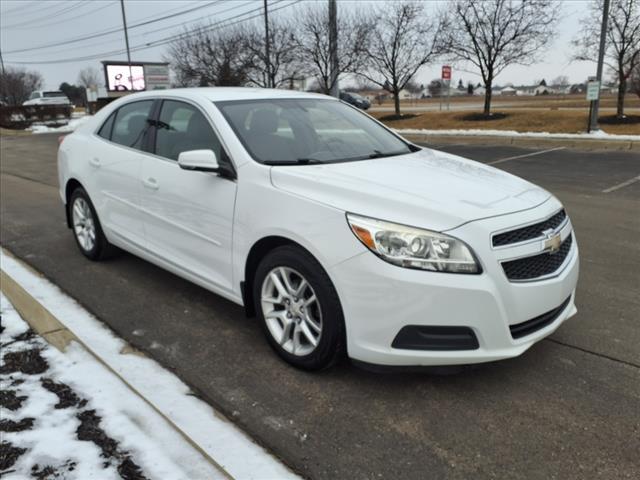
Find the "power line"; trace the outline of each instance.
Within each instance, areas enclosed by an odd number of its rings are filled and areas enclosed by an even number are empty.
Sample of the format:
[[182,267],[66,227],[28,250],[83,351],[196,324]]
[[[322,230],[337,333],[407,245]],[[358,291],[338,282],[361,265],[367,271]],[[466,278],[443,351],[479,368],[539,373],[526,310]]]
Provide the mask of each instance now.
[[[250,10],[244,13],[214,23],[198,32],[176,34],[143,44],[131,47],[130,51],[132,52],[145,50],[170,43],[180,38],[188,38],[197,34],[201,31],[211,31],[235,25],[262,16],[263,7],[261,6],[256,9]],[[80,57],[42,61],[7,61],[7,63],[14,64],[59,64],[77,62],[97,59],[112,55],[123,55],[127,50],[114,50]],[[295,5],[303,0],[295,0],[290,3],[270,10],[273,12]],[[260,12],[258,13],[241,19],[239,18],[256,11]],[[278,0],[272,4],[280,3],[286,0]],[[230,23],[226,23],[230,20],[236,20]]]
[[26,25],[43,20],[54,18],[64,14],[76,8],[77,7],[82,8],[82,6],[89,4],[79,1],[78,2],[68,5],[61,10],[46,15],[38,18],[25,21],[21,22],[11,25],[6,25],[2,27],[5,29],[9,29]]
[[78,15],[61,20],[56,21],[51,23],[47,23],[35,25],[31,25],[27,27],[22,27],[18,29],[23,30],[46,28],[56,25],[66,23],[70,21],[90,15],[94,14],[100,11],[117,3],[116,1],[112,1],[114,2],[107,3],[87,12],[82,13]]
[[[42,3],[42,0],[36,0],[29,2],[25,3],[24,1],[20,1],[18,6],[6,11],[2,12],[2,17],[14,15],[17,13],[23,14],[37,4],[40,7]],[[56,8],[60,6],[66,2],[61,1],[59,2],[51,2],[51,4],[46,7],[40,8],[29,13],[34,13],[39,14],[43,12],[52,8]]]
[[[143,32],[129,36],[132,39],[145,37],[150,34],[162,31],[166,32],[167,30],[182,26],[185,26],[193,23],[193,20],[182,22],[176,24],[168,25],[156,29]],[[247,2],[236,4],[232,7],[218,11],[210,15],[205,16],[199,19],[203,21],[212,17],[220,15],[229,11],[244,7],[255,2],[252,0],[248,0]],[[47,55],[54,55],[71,51],[77,51],[78,47],[75,46],[70,48],[65,48],[58,50],[48,52]],[[104,40],[100,41],[82,45],[85,48],[104,45]],[[33,55],[40,55],[37,51]],[[168,13],[170,10],[163,13]]]
[[[64,41],[53,43],[42,44],[35,47],[32,47],[10,51],[6,51],[5,54],[14,53],[21,53],[29,51],[44,49],[56,46],[64,45],[81,42],[87,40],[100,37],[121,31],[122,27],[107,30],[89,35],[78,37]],[[161,21],[167,19],[187,14],[200,9],[207,8],[221,1],[217,0],[212,2],[189,9],[176,14],[166,15],[156,19],[140,22],[130,26],[129,29],[131,29]]]

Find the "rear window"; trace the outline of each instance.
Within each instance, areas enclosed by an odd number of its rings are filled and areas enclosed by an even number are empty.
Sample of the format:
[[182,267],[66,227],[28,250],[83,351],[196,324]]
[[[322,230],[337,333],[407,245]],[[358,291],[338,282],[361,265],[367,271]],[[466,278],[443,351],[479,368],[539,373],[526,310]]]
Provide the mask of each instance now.
[[109,140],[111,137],[112,127],[115,117],[115,112],[109,116],[109,117],[100,129],[98,133],[98,135],[104,138]]
[[111,134],[111,141],[131,148],[142,149],[145,142],[149,127],[147,120],[153,103],[151,100],[128,103],[117,110],[116,115]]

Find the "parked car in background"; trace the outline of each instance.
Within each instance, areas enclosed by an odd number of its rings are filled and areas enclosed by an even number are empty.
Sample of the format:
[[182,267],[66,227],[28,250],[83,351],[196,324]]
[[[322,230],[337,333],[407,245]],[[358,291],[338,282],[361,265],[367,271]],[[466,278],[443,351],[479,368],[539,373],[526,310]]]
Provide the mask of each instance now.
[[345,354],[364,363],[390,365],[446,365],[485,362],[517,356],[551,333],[576,312],[574,301],[579,268],[578,249],[570,219],[559,200],[546,190],[504,171],[450,154],[412,144],[356,108],[328,96],[283,90],[235,88],[203,88],[154,91],[129,95],[111,103],[62,141],[58,154],[59,185],[68,223],[81,253],[93,261],[105,258],[114,244],[245,307],[248,315],[256,315],[272,348],[285,360],[301,368],[319,369],[330,365]]
[[340,94],[340,100],[344,101],[354,106],[363,110],[369,109],[371,105],[369,100],[355,93],[351,92],[342,91]]
[[26,106],[33,105],[72,105],[72,104],[68,97],[61,91],[35,91],[30,95],[30,99],[22,103]]

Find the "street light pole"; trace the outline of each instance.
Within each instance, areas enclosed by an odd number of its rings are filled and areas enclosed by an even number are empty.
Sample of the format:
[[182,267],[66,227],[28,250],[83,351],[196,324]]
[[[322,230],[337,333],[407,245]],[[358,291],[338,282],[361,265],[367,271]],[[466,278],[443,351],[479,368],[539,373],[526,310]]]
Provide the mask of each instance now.
[[[600,42],[598,59],[596,79],[598,83],[598,88],[601,89],[604,57],[606,49],[606,36],[608,24],[608,17],[610,0],[604,0],[603,5],[602,21],[600,37]],[[598,115],[599,105],[600,89],[598,92],[598,98],[592,102],[592,105],[590,118],[589,131],[595,131],[599,130],[598,123]]]
[[132,92],[134,90],[134,86],[133,79],[131,61],[128,34],[125,11],[124,0],[120,0],[122,13],[123,25],[127,54],[127,58],[129,70],[129,76],[131,88]]
[[266,72],[267,79],[266,84],[267,88],[275,88],[272,80],[271,71],[270,46],[269,28],[268,15],[268,11],[267,0],[264,0],[264,11],[265,33],[265,40]]
[[337,7],[336,0],[329,0],[329,37],[330,59],[330,73],[331,89],[330,94],[338,99],[339,96],[338,73],[339,68],[338,59],[338,40],[337,17]]

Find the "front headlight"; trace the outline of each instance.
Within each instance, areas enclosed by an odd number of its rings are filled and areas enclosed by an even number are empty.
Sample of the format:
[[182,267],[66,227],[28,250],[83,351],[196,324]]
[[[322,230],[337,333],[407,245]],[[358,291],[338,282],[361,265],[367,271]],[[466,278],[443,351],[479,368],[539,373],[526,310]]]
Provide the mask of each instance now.
[[450,236],[439,233],[354,215],[347,213],[347,219],[354,234],[367,248],[387,262],[406,268],[418,269],[441,272],[479,274],[481,269],[470,249],[464,242]]

